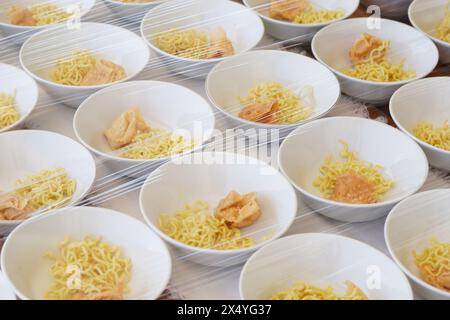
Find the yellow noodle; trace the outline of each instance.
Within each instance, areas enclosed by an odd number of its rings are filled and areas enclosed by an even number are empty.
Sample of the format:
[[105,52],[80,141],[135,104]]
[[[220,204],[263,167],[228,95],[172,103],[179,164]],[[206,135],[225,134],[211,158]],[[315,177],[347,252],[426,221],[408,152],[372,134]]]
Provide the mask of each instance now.
[[425,281],[435,287],[450,292],[450,243],[442,243],[434,239],[429,240],[430,246],[424,249],[419,253],[413,252],[415,263]]
[[441,127],[434,127],[433,123],[426,122],[422,122],[417,124],[413,130],[413,134],[419,139],[431,145],[444,150],[450,151],[450,127],[447,119]]
[[436,37],[441,40],[450,43],[450,1],[448,1],[445,10],[445,15],[441,22],[437,25],[436,30]]
[[0,92],[0,129],[5,128],[13,124],[19,120],[20,116],[17,110],[16,111],[15,98],[15,93],[12,95],[7,94],[2,92]]
[[68,58],[60,59],[57,63],[56,68],[52,71],[51,76],[53,81],[64,85],[81,86],[79,85],[86,86],[106,84],[121,80],[126,77],[126,72],[122,67],[108,60],[102,59],[98,59],[92,54],[90,50],[79,50]]
[[57,83],[65,85],[74,85],[72,86],[80,85],[83,79],[89,71],[94,67],[96,63],[96,59],[89,50],[81,50],[76,52],[69,58],[62,59],[58,62],[56,67],[52,73],[52,80]]
[[136,135],[133,139],[131,144],[121,149],[119,156],[131,159],[153,159],[171,156],[185,152],[193,148],[195,143],[184,138],[183,136],[174,134],[161,129],[153,128],[149,128],[147,132]]
[[53,276],[53,282],[45,293],[45,299],[58,300],[81,299],[109,299],[119,299],[124,292],[128,292],[128,286],[131,276],[132,264],[130,258],[124,258],[119,247],[102,242],[100,237],[86,236],[82,241],[72,241],[68,236],[59,244],[59,253],[55,254],[51,252],[47,252],[45,256],[54,261],[48,272]]
[[307,9],[299,14],[294,18],[293,22],[301,24],[314,24],[326,22],[334,20],[341,18],[345,15],[345,10],[341,9],[332,10],[320,9],[316,9],[313,5],[309,4]]
[[[239,98],[241,104],[246,105],[255,104],[253,103],[269,104],[275,100],[278,102],[279,111],[277,111],[277,124],[292,124],[306,119],[310,117],[314,111],[314,104],[308,105],[302,101],[300,96],[295,93],[278,82],[265,82],[257,85],[249,90],[248,96]],[[307,98],[313,100],[313,96]]]
[[226,250],[247,248],[255,245],[254,240],[249,237],[241,237],[240,229],[228,227],[224,221],[218,219],[208,211],[208,204],[204,201],[199,200],[190,205],[187,205],[176,211],[174,215],[162,214],[159,219],[159,228],[170,237],[176,240],[191,246],[203,248],[209,248],[221,250]]
[[335,161],[331,155],[327,157],[320,169],[320,174],[314,181],[312,185],[318,188],[325,198],[329,198],[334,191],[337,177],[345,173],[353,172],[358,175],[364,176],[369,181],[375,185],[375,198],[378,202],[383,196],[383,195],[393,187],[393,181],[386,179],[380,171],[381,167],[365,161],[360,160],[355,153],[350,151],[347,142],[341,141],[343,147],[340,154],[344,161]]
[[194,59],[207,59],[209,43],[206,33],[193,30],[180,31],[176,29],[172,29],[159,35],[155,39],[156,46],[160,49],[168,53],[182,57]]
[[15,192],[20,196],[24,197],[33,208],[36,209],[47,207],[60,207],[69,202],[76,190],[76,180],[70,178],[63,168],[58,168],[54,170],[43,170],[34,175],[30,175],[24,179],[18,179],[16,183],[17,188]]
[[346,282],[347,290],[346,294],[342,296],[335,295],[333,288],[329,287],[325,289],[322,289],[302,281],[295,284],[292,288],[273,294],[271,298],[273,300],[368,300],[367,296],[355,285],[349,281]]
[[71,16],[71,14],[67,12],[63,9],[49,3],[43,3],[30,6],[29,9],[32,13],[32,16],[38,26],[59,23],[63,21],[68,20]]
[[[379,82],[387,82],[400,81],[410,79],[416,76],[416,72],[412,69],[406,71],[403,67],[403,63],[395,64],[389,62],[386,56],[386,53],[390,46],[390,42],[384,39],[383,45],[376,49],[372,50],[367,60],[357,64],[351,68],[346,68],[342,69],[343,73],[349,76],[363,80]],[[376,59],[381,55],[385,55],[381,62],[377,62]]]
[[407,80],[412,78],[416,76],[415,70],[403,70],[403,64],[393,64],[385,61],[380,63],[368,62],[356,65],[351,69],[344,69],[343,71],[346,75],[363,80],[369,81],[382,82],[390,82]]

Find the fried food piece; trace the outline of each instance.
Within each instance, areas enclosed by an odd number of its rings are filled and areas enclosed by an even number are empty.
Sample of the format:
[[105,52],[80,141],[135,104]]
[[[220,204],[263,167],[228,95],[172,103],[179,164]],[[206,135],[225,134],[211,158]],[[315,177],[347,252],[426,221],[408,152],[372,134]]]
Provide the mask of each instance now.
[[35,209],[29,204],[28,200],[20,196],[13,193],[5,193],[0,191],[0,220],[19,220],[23,219],[30,213]]
[[242,196],[235,191],[231,191],[225,198],[221,200],[215,210],[215,215],[217,219],[222,219],[231,227],[243,228],[252,224],[260,217],[261,211],[259,206],[256,200],[256,193],[254,192],[249,193]]
[[448,291],[450,292],[450,273],[444,273],[440,275],[439,275],[436,280],[439,285],[444,288]]
[[138,107],[134,107],[120,115],[112,124],[110,128],[104,131],[104,135],[105,135],[111,148],[115,150],[130,144],[135,136],[142,133],[147,132],[149,129],[143,118],[139,108]]
[[101,60],[96,63],[94,67],[89,70],[83,78],[80,83],[80,85],[85,86],[104,84],[114,82],[122,79],[126,77],[126,73],[123,67],[116,64],[110,61],[106,60]]
[[[356,65],[367,61],[372,51],[377,49],[383,46],[383,40],[367,33],[364,33],[361,38],[356,41],[350,49],[349,52],[350,59],[354,65]],[[385,59],[387,48],[385,48],[375,55],[373,55],[374,61],[378,63],[383,61]]]
[[6,14],[11,24],[23,26],[35,26],[37,25],[37,21],[33,18],[33,13],[27,8],[25,8],[20,6],[12,5],[8,10]]
[[210,34],[210,47],[208,51],[207,59],[219,58],[234,55],[234,50],[233,46],[231,42],[227,37],[226,33],[222,27],[215,28]]
[[276,123],[279,117],[278,116],[279,106],[278,102],[275,100],[267,104],[257,103],[249,105],[245,107],[239,112],[238,116],[243,119],[255,122],[266,123]]
[[334,190],[330,197],[331,200],[341,202],[355,204],[366,204],[375,203],[376,199],[375,194],[376,188],[375,184],[370,181],[365,177],[357,174],[353,171],[337,176]]
[[310,5],[308,0],[271,0],[271,6],[269,12],[270,17],[283,20],[292,21],[301,13],[309,8]]

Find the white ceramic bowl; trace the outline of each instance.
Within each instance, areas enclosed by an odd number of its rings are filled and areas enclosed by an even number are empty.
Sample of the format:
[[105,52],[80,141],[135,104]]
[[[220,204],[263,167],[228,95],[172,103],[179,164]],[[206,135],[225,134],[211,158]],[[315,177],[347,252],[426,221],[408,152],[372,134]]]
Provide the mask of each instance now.
[[[426,76],[434,69],[438,62],[439,55],[436,47],[430,39],[419,31],[405,24],[387,19],[380,19],[380,29],[374,29],[372,21],[367,18],[355,18],[334,23],[322,29],[317,33],[312,42],[312,50],[316,58],[330,68],[337,76],[340,82],[343,93],[369,103],[380,104],[387,103],[392,94],[400,87],[405,84]],[[413,68],[416,72],[416,77],[408,80],[393,82],[376,82],[357,79],[346,75],[340,71],[342,68],[351,67],[348,51],[354,43],[365,32],[392,42],[388,55],[389,60],[395,63],[403,62],[406,69]]]
[[16,110],[19,112],[20,117],[18,121],[6,127],[0,129],[0,133],[15,128],[20,127],[24,121],[31,113],[33,111],[38,100],[39,93],[38,88],[34,80],[30,77],[22,70],[11,65],[0,63],[0,79],[3,79],[0,83],[0,93],[5,93],[11,95],[15,95]]
[[412,0],[361,0],[361,2],[366,8],[372,5],[380,7],[381,16],[385,18],[400,19],[407,17],[408,13],[408,7]]
[[142,39],[132,32],[116,26],[101,23],[83,22],[79,29],[68,29],[64,27],[58,27],[42,31],[30,37],[23,45],[20,51],[20,59],[22,67],[50,94],[54,97],[55,102],[64,103],[72,107],[76,107],[89,95],[100,89],[112,85],[108,84],[89,86],[73,86],[57,84],[51,80],[51,72],[55,67],[58,60],[70,56],[74,51],[88,49],[100,59],[106,59],[120,65],[125,69],[127,77],[118,82],[123,82],[131,79],[138,75],[145,67],[149,59],[149,51]]
[[263,20],[265,27],[267,33],[277,39],[282,40],[290,40],[303,43],[309,43],[316,32],[325,26],[331,23],[348,18],[355,12],[359,4],[359,0],[315,0],[309,1],[317,7],[330,10],[343,9],[345,10],[345,15],[340,19],[322,23],[312,24],[299,24],[275,19],[270,17],[269,12],[271,0],[243,0],[243,2],[247,7],[251,8],[257,12]]
[[48,271],[53,262],[44,256],[45,252],[51,251],[57,254],[59,243],[67,236],[74,240],[80,240],[87,235],[101,236],[103,241],[109,244],[118,246],[121,250],[124,257],[129,257],[132,262],[131,280],[129,284],[130,292],[125,295],[125,299],[142,300],[156,299],[167,286],[171,273],[171,258],[167,248],[163,242],[142,223],[135,219],[122,213],[109,209],[93,207],[72,207],[56,211],[48,215],[31,219],[19,227],[9,236],[4,245],[1,255],[1,266],[5,276],[13,286],[16,293],[21,299],[39,300],[44,298],[44,293],[52,282],[52,278]]
[[[340,96],[340,86],[335,76],[324,66],[313,59],[294,53],[272,50],[258,50],[239,55],[225,60],[216,65],[208,75],[206,82],[206,92],[213,105],[222,113],[231,119],[236,126],[243,127],[248,126],[262,128],[280,128],[293,127],[323,116],[333,108]],[[258,123],[239,118],[238,114],[243,107],[239,101],[239,97],[247,96],[251,88],[263,82],[271,82],[276,81],[296,92],[305,86],[312,86],[314,90],[315,106],[315,111],[309,118],[292,125],[282,125]]]
[[11,287],[11,286],[6,280],[3,275],[1,271],[0,272],[0,300],[16,300],[16,297],[12,288]]
[[147,125],[171,131],[177,130],[182,135],[196,143],[194,150],[201,148],[202,144],[210,138],[215,124],[214,114],[209,104],[199,95],[191,90],[176,84],[156,81],[134,81],[115,85],[97,92],[88,98],[81,104],[74,117],[74,130],[77,137],[87,148],[107,160],[106,164],[110,166],[117,174],[122,174],[134,177],[143,177],[164,161],[168,160],[170,157],[148,160],[126,159],[113,152],[103,134],[104,130],[110,128],[114,120],[124,112],[135,106],[139,106]]
[[[250,253],[256,250],[268,242],[279,237],[285,233],[295,218],[297,206],[297,200],[294,190],[287,180],[275,169],[256,159],[232,153],[210,152],[191,154],[175,161],[166,163],[149,175],[140,193],[140,205],[143,216],[152,229],[161,237],[180,251],[184,258],[206,265],[219,266],[228,266],[241,263],[247,259]],[[251,248],[231,250],[204,249],[186,245],[171,238],[160,230],[158,220],[162,213],[172,214],[186,204],[190,204],[197,200],[203,200],[208,202],[212,213],[219,200],[224,198],[232,189],[240,193],[257,192],[257,199],[262,211],[261,217],[251,226],[241,229],[242,236],[252,236],[257,244]]]
[[194,1],[174,0],[162,4],[149,11],[144,17],[141,26],[141,32],[142,36],[150,47],[160,56],[167,67],[173,71],[189,77],[197,77],[204,78],[212,67],[217,63],[226,58],[206,59],[193,59],[181,57],[167,53],[156,46],[154,40],[155,36],[174,28],[181,30],[186,30],[193,29],[208,32],[217,27],[222,27],[233,45],[236,54],[248,51],[254,48],[259,42],[264,34],[264,27],[262,22],[258,15],[251,10],[240,4],[232,1],[224,0],[198,0]]
[[267,300],[275,293],[289,288],[299,281],[304,281],[320,287],[332,286],[337,294],[343,294],[345,290],[344,281],[351,281],[365,292],[370,300],[412,300],[413,296],[412,291],[407,279],[397,266],[384,254],[372,247],[359,241],[338,235],[322,233],[306,233],[281,238],[265,246],[250,257],[241,272],[240,281],[240,291],[241,299],[250,300]]
[[[38,172],[44,169],[55,169],[59,167],[63,167],[71,178],[75,179],[77,184],[76,191],[68,205],[73,204],[82,199],[88,194],[94,181],[96,173],[96,168],[94,160],[89,152],[81,145],[68,137],[52,132],[36,130],[17,130],[0,134],[0,150],[5,150],[0,159],[0,190],[5,191],[9,191],[14,190],[16,180]],[[5,234],[13,229],[24,220],[4,221],[0,219],[0,234]]]
[[145,2],[141,3],[137,2],[136,3],[130,2],[126,3],[119,0],[102,0],[112,11],[115,14],[119,17],[124,18],[128,20],[134,21],[138,21],[140,22],[144,15],[151,9],[158,5],[169,0],[154,0],[149,2]]
[[417,267],[414,262],[413,251],[420,253],[425,248],[429,246],[429,240],[433,238],[443,242],[450,242],[450,189],[438,189],[417,194],[406,199],[401,202],[394,207],[387,218],[385,225],[385,239],[390,253],[395,261],[409,278],[415,292],[421,296],[428,299],[450,300],[450,293],[432,286],[423,280]]
[[[307,205],[317,212],[334,219],[347,222],[356,222],[369,221],[385,216],[396,203],[419,190],[426,180],[428,173],[428,163],[424,153],[416,143],[400,131],[383,123],[362,118],[350,117],[334,117],[314,121],[298,128],[291,133],[282,144],[279,151],[279,164],[283,172],[291,182],[300,192]],[[319,174],[319,170],[327,156],[331,155],[337,160],[342,147],[341,140],[346,141],[350,150],[356,152],[360,159],[382,166],[385,177],[394,181],[394,187],[386,193],[380,202],[373,204],[349,204],[328,200],[322,196],[319,189],[313,186],[313,182]]]
[[72,14],[75,14],[79,17],[60,23],[60,25],[65,24],[72,25],[88,13],[92,9],[95,4],[95,0],[18,0],[12,1],[2,1],[0,4],[0,29],[6,37],[10,37],[12,41],[18,44],[22,44],[28,37],[37,32],[53,26],[56,24],[40,26],[20,26],[9,23],[9,20],[6,14],[11,5],[18,5],[24,7],[31,5],[43,3],[52,3]]
[[450,172],[450,152],[433,146],[419,139],[413,134],[413,130],[419,122],[430,122],[439,127],[442,125],[445,120],[450,120],[450,107],[448,103],[450,100],[450,77],[437,77],[435,78],[428,78],[417,81],[400,88],[392,97],[390,103],[390,113],[398,128],[404,132],[417,142],[422,148],[426,154],[430,165],[446,171]]
[[413,26],[417,29],[423,32],[433,40],[439,50],[440,56],[440,61],[443,63],[450,63],[450,43],[444,41],[437,38],[435,34],[435,30],[439,22],[444,18],[446,6],[448,2],[447,0],[415,0],[411,5],[408,12],[409,18]]

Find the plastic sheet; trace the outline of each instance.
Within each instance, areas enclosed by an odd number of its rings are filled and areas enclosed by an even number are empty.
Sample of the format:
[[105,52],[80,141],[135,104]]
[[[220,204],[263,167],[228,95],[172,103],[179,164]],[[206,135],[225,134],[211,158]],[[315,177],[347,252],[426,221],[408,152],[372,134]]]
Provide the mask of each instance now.
[[[242,265],[230,267],[208,267],[189,262],[182,254],[172,247],[170,247],[173,258],[173,268],[172,277],[169,285],[161,297],[163,299],[239,299],[238,282]],[[87,205],[109,208],[128,214],[144,222],[139,207],[138,195],[143,182],[142,178],[128,178],[113,170],[104,163],[101,158],[95,155],[97,175],[93,188],[83,202]],[[300,201],[297,216],[294,223],[287,233],[292,234],[308,232],[323,232],[340,234],[360,240],[389,255],[384,239],[383,230],[385,218],[374,221],[354,224],[338,222],[324,217],[313,212]],[[63,134],[76,140],[72,125],[73,116],[76,110],[66,106],[51,97],[40,88],[40,96],[38,104],[32,115],[24,122],[25,129],[47,130]],[[150,62],[142,73],[138,75],[137,80],[151,79],[176,83],[191,89],[207,99],[203,80],[187,78],[172,73],[164,62],[153,54]],[[139,21],[135,22],[125,19],[116,18],[102,1],[98,1],[95,7],[83,20],[110,23],[124,27],[139,35]],[[339,100],[335,108],[326,116],[352,116],[368,118],[369,112],[365,104],[343,95]],[[0,38],[0,61],[6,63],[19,66],[18,55],[20,47],[5,39]],[[301,54],[308,53],[291,41],[280,42],[266,35],[257,47],[261,49],[289,50]],[[450,178],[447,173],[432,169],[422,190],[450,188]],[[222,131],[234,127],[226,117],[216,112],[216,127]],[[386,122],[385,118],[381,117],[376,120]],[[7,236],[4,232],[0,231],[0,235]]]

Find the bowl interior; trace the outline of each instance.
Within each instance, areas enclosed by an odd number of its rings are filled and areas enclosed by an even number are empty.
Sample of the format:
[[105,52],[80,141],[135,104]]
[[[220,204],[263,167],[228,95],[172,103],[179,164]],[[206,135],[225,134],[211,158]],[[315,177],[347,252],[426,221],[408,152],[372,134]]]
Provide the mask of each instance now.
[[[329,10],[344,9],[345,13],[345,16],[348,16],[354,12],[360,2],[357,0],[310,0],[310,3],[317,9],[324,9]],[[272,0],[244,0],[245,3],[251,8],[255,10],[260,14],[268,18],[278,21],[278,20],[271,18],[269,12]],[[305,25],[299,24],[295,24],[301,27]]]
[[[14,27],[10,22],[7,16],[7,11],[12,5],[26,7],[37,4],[48,3],[56,5],[58,7],[69,11],[76,6],[80,8],[80,14],[83,15],[89,11],[95,4],[95,0],[44,0],[46,1],[40,0],[14,0],[14,2],[7,1],[3,1],[0,5],[0,23],[8,24]],[[28,26],[24,28],[29,28]]]
[[[9,95],[15,95],[16,110],[20,113],[20,121],[30,114],[37,102],[38,96],[38,88],[34,80],[27,75],[24,71],[15,67],[5,64],[0,64],[0,77],[2,80],[0,83],[0,93],[5,93]],[[0,132],[7,129],[8,128],[2,128]]]
[[336,102],[340,94],[340,88],[337,79],[326,67],[314,60],[294,53],[266,50],[253,51],[237,57],[226,59],[215,67],[208,77],[207,84],[207,92],[217,107],[236,117],[242,108],[239,98],[247,96],[250,89],[261,83],[275,81],[296,92],[305,86],[310,86],[314,87],[315,109],[312,118],[329,110]]
[[[437,39],[435,32],[437,26],[444,17],[445,15],[445,9],[447,5],[448,1],[446,0],[417,0],[413,2],[410,8],[410,18],[412,23],[424,32],[436,39]],[[441,42],[445,43],[444,41]]]
[[74,120],[74,124],[77,135],[86,145],[99,152],[112,155],[112,151],[103,133],[106,129],[110,128],[114,120],[124,112],[135,106],[139,107],[147,125],[169,131],[174,131],[194,141],[197,146],[206,140],[214,128],[214,115],[209,105],[201,96],[186,88],[175,84],[153,81],[137,81],[115,85],[98,92],[86,100],[79,109]]
[[323,164],[327,156],[332,155],[335,160],[342,161],[339,155],[343,145],[338,141],[342,140],[347,142],[350,150],[356,152],[360,159],[381,166],[381,171],[385,177],[394,181],[394,186],[384,196],[380,203],[397,200],[418,190],[424,182],[428,173],[428,164],[423,152],[414,142],[401,132],[387,125],[371,120],[355,118],[342,118],[338,117],[320,120],[298,128],[286,139],[280,150],[280,164],[286,174],[297,187],[306,192],[317,197],[322,198],[320,190],[313,186],[313,181],[319,176],[320,168]]
[[5,132],[0,135],[0,148],[3,150],[8,150],[0,159],[0,190],[5,191],[13,191],[15,188],[15,183],[17,179],[22,179],[29,175],[35,174],[42,170],[46,169],[53,170],[59,167],[64,168],[70,177],[76,180],[77,186],[71,202],[72,203],[78,200],[89,191],[95,177],[95,163],[91,155],[83,146],[71,139],[61,135],[45,131],[27,130]]
[[[391,212],[386,223],[385,229],[387,242],[391,252],[399,263],[414,277],[426,287],[433,288],[422,280],[418,269],[415,264],[413,254],[414,251],[418,253],[430,245],[428,240],[435,239],[444,242],[450,242],[450,189],[442,189],[424,192],[411,197],[397,205]],[[445,294],[445,292],[435,288],[433,289]],[[450,296],[449,292],[446,296]]]
[[24,298],[35,299],[43,299],[45,292],[51,283],[52,278],[48,271],[53,262],[43,255],[49,251],[59,254],[58,245],[66,236],[70,236],[72,240],[80,240],[87,235],[100,236],[104,242],[121,248],[123,256],[128,257],[132,260],[132,276],[130,282],[130,291],[125,297],[131,299],[155,299],[165,287],[170,276],[171,268],[170,256],[163,242],[143,224],[130,217],[108,209],[89,207],[72,207],[35,219],[24,224],[14,231],[3,248],[2,257],[2,266],[5,273],[19,294]]
[[450,100],[450,78],[446,77],[429,78],[414,82],[403,87],[394,94],[391,101],[391,112],[394,119],[403,129],[413,136],[413,129],[421,122],[429,122],[438,127],[442,126],[443,122],[450,119],[450,108],[448,104]]
[[108,24],[94,23],[82,23],[80,29],[69,29],[65,27],[54,28],[43,31],[34,35],[22,46],[21,53],[21,58],[23,66],[36,76],[42,79],[52,82],[51,73],[56,66],[59,59],[67,58],[76,51],[89,49],[98,59],[106,59],[122,66],[126,72],[127,78],[134,76],[144,68],[149,58],[149,52],[144,42],[135,34],[125,29]]
[[256,46],[262,37],[264,32],[264,28],[260,19],[253,11],[240,4],[231,1],[223,0],[201,0],[197,1],[170,1],[169,3],[160,5],[151,10],[144,18],[142,25],[142,32],[144,36],[154,48],[157,48],[154,42],[156,36],[171,29],[186,30],[194,29],[208,33],[216,27],[222,27],[225,31],[233,46],[236,53],[247,51]]
[[[269,299],[274,293],[285,290],[293,286],[297,281],[304,281],[319,287],[333,287],[337,294],[345,293],[345,281],[351,281],[363,290],[370,300],[385,299],[412,299],[411,289],[405,277],[393,262],[383,254],[364,243],[340,236],[328,234],[299,234],[277,240],[267,245],[254,254],[248,261],[242,272],[240,281],[241,297],[245,299]],[[376,281],[377,285],[373,286]]]
[[[158,219],[162,213],[172,214],[186,204],[190,204],[197,200],[203,200],[208,202],[211,215],[219,201],[227,195],[230,191],[234,190],[242,194],[250,192],[256,192],[258,202],[261,208],[262,215],[254,224],[241,230],[242,236],[252,236],[257,244],[267,241],[285,231],[292,222],[296,213],[296,198],[295,193],[290,185],[284,177],[274,169],[252,158],[248,158],[242,155],[217,153],[197,153],[192,158],[188,156],[182,159],[192,159],[191,163],[183,163],[169,162],[158,169],[149,176],[141,192],[141,210],[146,220],[154,229],[159,230]],[[245,174],[246,179],[242,179]]]
[[349,50],[357,39],[365,32],[385,40],[390,40],[391,44],[388,54],[389,60],[393,63],[404,63],[404,68],[407,69],[413,68],[416,72],[416,77],[422,77],[432,71],[436,64],[438,59],[438,53],[434,44],[425,36],[415,29],[405,24],[391,20],[383,19],[380,20],[380,27],[378,28],[368,18],[355,18],[337,22],[328,26],[317,33],[312,44],[314,53],[317,58],[338,72],[344,68],[352,67],[348,54]]

